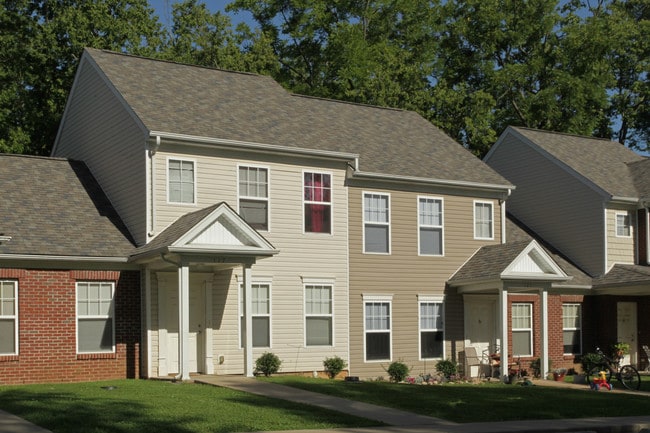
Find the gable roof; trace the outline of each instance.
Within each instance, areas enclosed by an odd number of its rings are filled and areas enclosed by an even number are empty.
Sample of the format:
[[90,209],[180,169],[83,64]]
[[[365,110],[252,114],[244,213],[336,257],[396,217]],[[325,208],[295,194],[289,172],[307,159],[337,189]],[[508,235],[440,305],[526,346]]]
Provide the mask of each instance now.
[[163,253],[171,252],[178,253],[219,253],[233,256],[237,255],[256,256],[260,257],[273,255],[278,252],[269,242],[247,223],[225,202],[221,202],[203,209],[183,215],[147,244],[136,249],[130,258],[137,260]]
[[60,158],[51,158],[4,154],[0,154],[0,233],[12,239],[0,242],[0,257],[17,256],[29,256],[33,258],[53,256],[68,257],[125,258],[134,247],[131,237],[106,196],[84,163]]
[[[614,198],[635,199],[641,194],[636,185],[644,183],[636,180],[631,165],[648,159],[639,155],[623,145],[607,139],[595,138],[512,126],[507,128],[502,136],[511,133],[523,138],[529,144],[535,145],[558,163],[591,182]],[[489,160],[489,153],[485,159]],[[646,177],[646,185],[649,178]]]
[[512,187],[509,182],[425,119],[414,112],[295,95],[286,91],[270,77],[181,64],[86,48],[82,64],[86,60],[96,68],[150,135],[176,134],[186,137],[205,138],[261,145],[359,155],[359,172],[399,176],[411,179],[437,179],[446,181],[494,186],[505,190]]

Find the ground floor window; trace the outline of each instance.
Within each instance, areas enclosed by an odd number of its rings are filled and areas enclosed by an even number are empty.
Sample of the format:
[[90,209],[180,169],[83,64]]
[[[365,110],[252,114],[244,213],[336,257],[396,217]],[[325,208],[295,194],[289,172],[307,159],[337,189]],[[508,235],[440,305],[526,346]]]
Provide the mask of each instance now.
[[[251,313],[252,319],[252,347],[259,348],[263,348],[270,347],[270,327],[271,323],[270,310],[270,297],[271,291],[270,284],[265,283],[261,284],[251,284],[251,288],[252,300],[251,298],[252,309]],[[244,305],[243,286],[240,290],[240,333],[241,337],[240,342],[242,348],[244,345],[244,332],[245,328]]]
[[443,304],[442,299],[438,298],[419,297],[419,317],[420,339],[420,359],[430,359],[443,358],[444,342],[444,331]]
[[512,303],[512,338],[513,356],[532,356],[533,346],[532,312],[532,303]]
[[391,359],[391,303],[390,299],[382,297],[372,298],[364,298],[364,321],[365,343],[365,357],[366,361],[386,361]]
[[14,355],[18,353],[18,298],[17,293],[18,289],[18,285],[16,281],[0,281],[0,355]]
[[332,314],[332,285],[328,284],[305,284],[305,342],[306,346],[331,346],[333,343]]
[[114,282],[78,282],[76,287],[77,293],[77,349],[80,353],[114,352],[114,309],[113,305],[114,287]]
[[569,355],[582,353],[581,342],[581,305],[573,303],[566,303],[562,305],[563,331],[563,353]]

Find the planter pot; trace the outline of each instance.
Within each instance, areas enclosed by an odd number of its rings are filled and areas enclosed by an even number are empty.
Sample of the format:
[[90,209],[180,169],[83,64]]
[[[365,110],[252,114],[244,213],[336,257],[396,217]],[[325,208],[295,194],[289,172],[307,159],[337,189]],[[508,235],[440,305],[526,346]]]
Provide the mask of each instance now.
[[563,381],[565,377],[565,374],[559,373],[553,373],[553,379],[556,381]]
[[577,374],[573,375],[573,383],[576,384],[585,384],[586,382],[586,376],[583,374]]

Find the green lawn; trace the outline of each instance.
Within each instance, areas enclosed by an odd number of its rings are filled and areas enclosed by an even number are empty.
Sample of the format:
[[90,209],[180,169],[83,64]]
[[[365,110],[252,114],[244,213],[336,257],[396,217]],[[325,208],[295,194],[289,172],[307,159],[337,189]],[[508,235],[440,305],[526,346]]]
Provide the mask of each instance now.
[[[257,380],[269,380],[273,382],[322,393],[395,408],[461,423],[472,422],[536,419],[553,419],[610,416],[628,416],[647,415],[650,404],[650,393],[647,398],[633,395],[616,394],[605,391],[576,390],[556,387],[508,385],[496,382],[477,384],[450,384],[426,386],[422,385],[398,384],[383,382],[365,382],[355,383],[349,382],[288,376],[277,376]],[[621,385],[614,381],[614,388],[621,389]],[[643,385],[647,390],[650,382],[645,381]]]
[[[179,384],[163,381],[135,380],[70,384],[9,386],[0,386],[0,408],[29,420],[34,423],[58,433],[133,433],[152,432],[161,433],[238,432],[355,427],[379,425],[375,422],[285,401],[269,399],[229,389],[189,383]],[[116,387],[109,390],[104,388],[109,386]]]

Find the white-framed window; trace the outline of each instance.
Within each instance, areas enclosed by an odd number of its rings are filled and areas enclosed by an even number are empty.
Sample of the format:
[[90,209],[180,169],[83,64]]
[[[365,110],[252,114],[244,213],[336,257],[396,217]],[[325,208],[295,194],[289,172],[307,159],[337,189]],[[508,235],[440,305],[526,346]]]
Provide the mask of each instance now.
[[420,359],[440,359],[444,358],[444,306],[442,297],[434,297],[420,296],[418,300],[419,308],[420,357]]
[[581,354],[582,352],[581,309],[581,304],[573,303],[564,303],[562,306],[563,332],[563,353],[567,355],[572,355]]
[[323,283],[304,281],[305,301],[305,346],[333,346],[333,285],[330,283]]
[[189,160],[169,158],[167,161],[168,167],[168,202],[172,203],[191,204],[195,204],[196,184],[196,178],[195,161]]
[[493,214],[493,202],[474,201],[474,237],[477,239],[494,239]]
[[255,229],[269,231],[269,169],[264,167],[250,166],[238,166],[238,178],[239,212],[243,219]]
[[380,296],[375,297],[371,296],[364,296],[364,349],[365,361],[390,361],[392,357],[392,347],[391,340],[392,336],[391,327],[391,318],[392,300],[390,297]]
[[0,280],[0,355],[14,355],[18,354],[18,281],[9,280]]
[[77,282],[76,286],[77,298],[77,353],[85,353],[115,352],[114,322],[114,282]]
[[513,356],[532,356],[533,348],[533,340],[532,303],[512,303],[512,338]]
[[327,173],[309,172],[303,172],[303,201],[304,223],[304,231],[307,233],[332,233],[332,226],[331,217],[332,213],[331,180],[331,175]]
[[376,193],[363,193],[363,200],[364,228],[364,253],[369,253],[390,254],[390,197],[388,194]]
[[616,213],[616,237],[631,237],[631,221],[630,214],[626,212],[622,213]]
[[419,255],[425,255],[440,256],[444,255],[443,211],[443,200],[440,198],[424,197],[418,197]]
[[[270,283],[265,282],[263,283],[251,283],[251,301],[252,309],[251,313],[252,321],[252,347],[257,348],[269,348],[271,345],[271,287]],[[243,287],[240,285],[240,346],[244,347],[244,334],[245,324]]]

